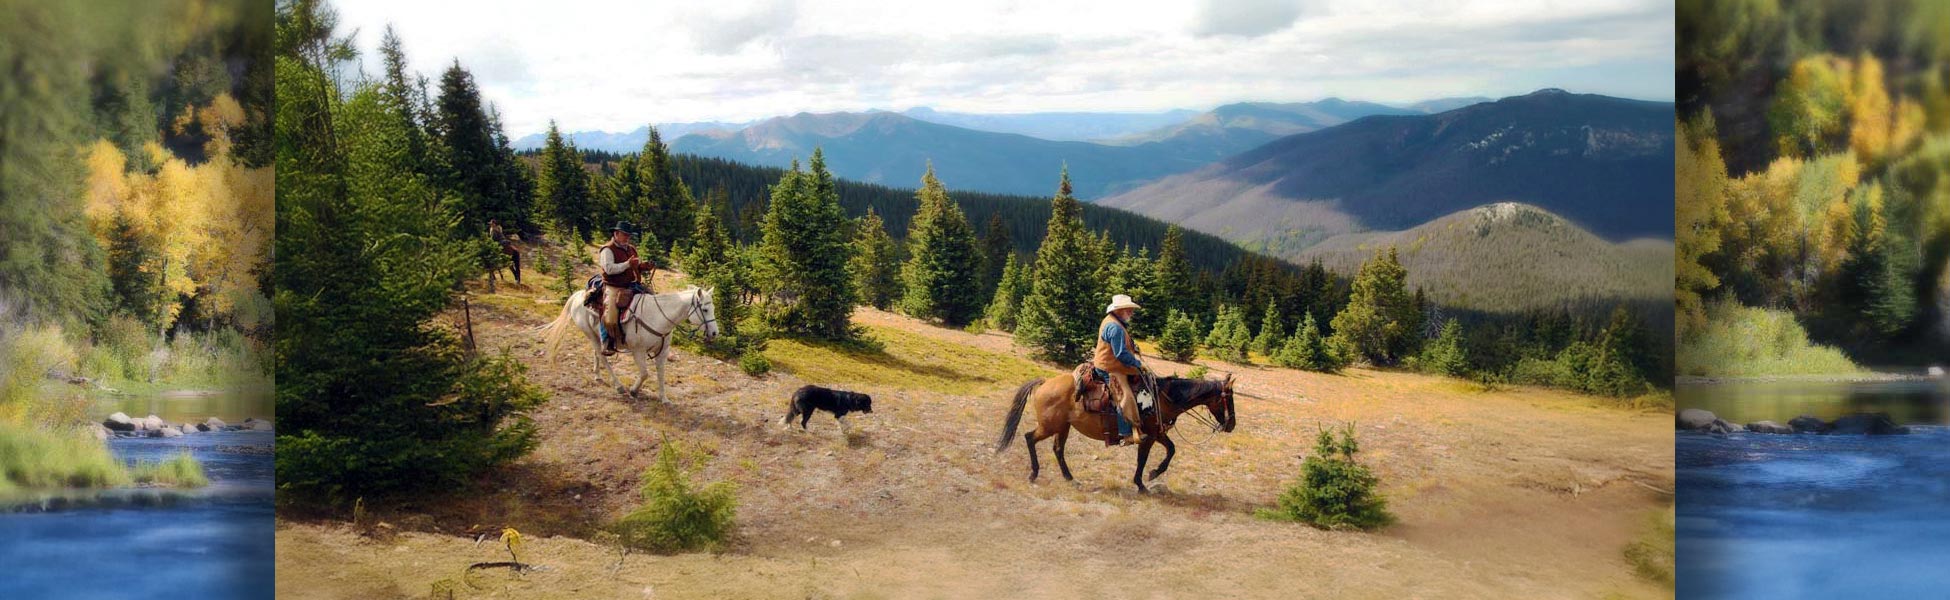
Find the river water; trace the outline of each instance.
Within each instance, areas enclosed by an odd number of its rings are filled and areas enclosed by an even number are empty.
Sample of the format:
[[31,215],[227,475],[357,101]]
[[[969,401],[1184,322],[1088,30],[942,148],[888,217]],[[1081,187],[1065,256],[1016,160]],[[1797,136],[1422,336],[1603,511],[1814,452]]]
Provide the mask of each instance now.
[[1911,425],[1913,434],[1886,436],[1739,433],[1721,436],[1681,431],[1676,437],[1678,597],[1747,598],[1826,597],[1941,597],[1950,585],[1950,454],[1950,388],[1933,381],[1884,381],[1861,383],[1787,383],[1682,385],[1676,394],[1680,408],[1704,408],[1737,423],[1766,419],[1782,423],[1804,413],[1828,419],[1854,412],[1888,412],[1897,423]]
[[[110,451],[125,462],[163,460],[187,449],[203,464],[210,486],[141,502],[122,501],[44,513],[0,513],[0,564],[8,572],[0,578],[0,598],[172,598],[257,599],[273,597],[274,553],[272,432],[202,432],[177,438],[110,438]],[[153,413],[173,422],[198,421],[213,415],[235,424],[247,417],[268,417],[272,413],[270,395],[214,395],[119,398],[98,403],[102,415],[119,410],[138,418]]]

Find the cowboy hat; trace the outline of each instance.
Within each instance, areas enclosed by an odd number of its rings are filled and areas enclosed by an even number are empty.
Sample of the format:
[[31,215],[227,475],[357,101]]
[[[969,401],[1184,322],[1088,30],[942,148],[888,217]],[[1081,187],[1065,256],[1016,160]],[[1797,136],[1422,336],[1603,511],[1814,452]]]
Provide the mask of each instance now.
[[634,233],[627,221],[618,221],[614,226],[609,229],[610,232],[622,231],[626,233]]
[[1118,294],[1113,296],[1112,300],[1105,310],[1107,314],[1123,308],[1140,309],[1141,307],[1132,300],[1130,296],[1122,294]]

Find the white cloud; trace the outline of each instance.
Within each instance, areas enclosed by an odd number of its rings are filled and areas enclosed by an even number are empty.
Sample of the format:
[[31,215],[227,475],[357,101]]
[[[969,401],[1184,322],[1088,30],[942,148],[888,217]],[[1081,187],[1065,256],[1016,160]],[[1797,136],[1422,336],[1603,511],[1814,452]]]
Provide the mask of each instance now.
[[455,58],[475,73],[488,100],[499,106],[511,136],[539,131],[552,117],[568,129],[630,130],[652,121],[742,120],[798,112],[925,106],[971,112],[1154,110],[1206,107],[1237,100],[1293,101],[1331,96],[1401,102],[1441,96],[1518,94],[1547,86],[1641,98],[1673,98],[1674,7],[1665,0],[1518,0],[1433,3],[1413,0],[1284,0],[1198,5],[1170,0],[891,2],[879,0],[719,0],[692,8],[625,0],[537,3],[524,0],[485,0],[463,6],[378,0],[339,0],[343,28],[356,28],[371,72],[380,30],[393,23],[415,68],[433,78]]
[[1257,37],[1283,29],[1293,24],[1301,15],[1304,7],[1301,0],[1202,0],[1191,27],[1191,31],[1198,36],[1229,36]]

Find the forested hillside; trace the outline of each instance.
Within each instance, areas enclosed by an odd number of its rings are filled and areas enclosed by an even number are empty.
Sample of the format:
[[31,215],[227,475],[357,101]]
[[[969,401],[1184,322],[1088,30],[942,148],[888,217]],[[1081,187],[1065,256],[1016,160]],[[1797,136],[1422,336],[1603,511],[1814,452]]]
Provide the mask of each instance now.
[[[1688,1],[1680,5],[1680,22],[1698,29],[1681,36],[1678,61],[1681,129],[1676,162],[1677,276],[1681,369],[1689,374],[1749,373],[1748,364],[1826,365],[1824,345],[1841,347],[1859,362],[1878,364],[1941,362],[1946,344],[1943,277],[1950,252],[1950,95],[1944,82],[1950,75],[1950,5],[1938,2],[1795,1],[1767,11],[1745,2]],[[1792,317],[1790,330],[1758,360],[1743,339],[1743,322],[1783,312]]]
[[172,1],[114,6],[17,3],[0,30],[0,61],[12,75],[0,80],[0,360],[0,424],[4,424],[9,396],[28,396],[50,373],[121,382],[174,382],[215,385],[248,378],[262,380],[267,364],[260,360],[273,322],[266,285],[274,192],[270,166],[272,69],[268,61],[270,9],[261,3]]

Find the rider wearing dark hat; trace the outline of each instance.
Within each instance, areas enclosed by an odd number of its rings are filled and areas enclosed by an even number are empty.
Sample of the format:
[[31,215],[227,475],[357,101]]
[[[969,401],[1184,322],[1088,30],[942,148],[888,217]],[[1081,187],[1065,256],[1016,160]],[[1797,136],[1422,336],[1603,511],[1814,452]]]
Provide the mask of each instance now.
[[642,285],[640,272],[655,268],[651,262],[638,256],[635,246],[629,243],[631,233],[628,222],[619,221],[610,231],[611,240],[599,248],[596,259],[604,285],[604,304],[602,315],[605,331],[605,355],[612,355],[616,352],[621,312],[629,303],[636,293],[649,293],[648,289]]

